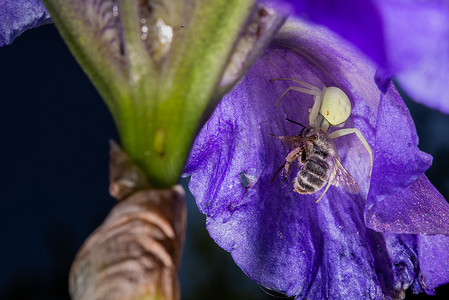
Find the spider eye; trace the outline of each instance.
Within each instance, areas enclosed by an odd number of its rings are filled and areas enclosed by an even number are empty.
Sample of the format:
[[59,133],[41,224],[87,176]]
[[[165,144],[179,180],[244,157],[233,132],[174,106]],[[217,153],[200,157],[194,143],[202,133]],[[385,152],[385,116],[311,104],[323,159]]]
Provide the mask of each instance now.
[[336,87],[327,87],[324,92],[322,104],[320,110],[320,114],[332,125],[337,125],[342,123],[346,121],[349,117],[351,113],[351,104],[349,99],[347,95],[340,89]]

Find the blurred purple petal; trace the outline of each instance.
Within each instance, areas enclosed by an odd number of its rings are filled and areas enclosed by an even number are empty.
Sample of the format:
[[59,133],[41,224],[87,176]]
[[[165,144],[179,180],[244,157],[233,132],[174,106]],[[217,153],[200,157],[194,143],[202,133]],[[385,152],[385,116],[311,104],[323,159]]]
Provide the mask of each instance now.
[[396,73],[396,77],[402,88],[415,100],[430,107],[438,109],[449,114],[449,95],[446,90],[449,77],[449,2],[445,0],[378,0],[376,4],[382,17],[384,29],[386,50],[390,69]]
[[385,51],[384,36],[382,25],[382,18],[379,14],[376,5],[370,0],[361,1],[357,0],[291,0],[289,2],[294,6],[296,15],[312,22],[326,26],[361,49],[367,55],[381,66],[388,67],[387,57]]
[[296,15],[307,20],[326,26],[358,47],[379,65],[395,75],[402,88],[415,100],[430,107],[449,113],[449,95],[446,91],[446,86],[449,81],[449,11],[449,2],[445,0],[380,0],[376,1],[366,0],[362,1],[354,0],[288,0],[295,8]]
[[14,39],[26,30],[51,22],[51,18],[40,0],[0,0],[0,47],[11,44]]
[[[382,95],[374,79],[376,72],[375,66],[354,48],[325,29],[297,22],[286,23],[271,45],[236,88],[224,98],[198,136],[186,167],[186,174],[192,174],[189,186],[201,211],[207,215],[207,227],[212,238],[223,248],[231,253],[235,261],[249,277],[265,287],[302,298],[317,299],[338,295],[338,299],[361,299],[381,297],[398,297],[412,285],[414,293],[422,290],[418,278],[419,270],[416,238],[411,235],[384,234],[370,230],[365,226],[363,214],[366,198],[374,183],[400,184],[395,190],[405,189],[421,175],[430,163],[429,157],[418,150],[414,125],[392,84],[385,84],[386,94]],[[345,127],[358,127],[376,153],[373,179],[369,180],[369,157],[359,140],[351,135],[338,138],[335,143],[343,164],[357,181],[361,189],[360,194],[349,194],[333,185],[318,205],[314,203],[320,194],[300,195],[292,191],[291,177],[285,183],[279,174],[271,184],[273,176],[282,164],[290,148],[270,135],[297,135],[302,127],[285,121],[286,117],[307,125],[308,110],[312,105],[312,96],[293,91],[287,93],[276,110],[273,104],[292,82],[268,80],[280,77],[298,78],[321,88],[326,84],[341,87],[352,101],[352,114]],[[390,158],[392,162],[377,161],[384,156]],[[388,192],[390,188],[378,187],[379,192]],[[396,151],[405,153],[395,159]],[[373,201],[378,201],[377,195],[372,195]],[[399,176],[393,183],[393,176]]]

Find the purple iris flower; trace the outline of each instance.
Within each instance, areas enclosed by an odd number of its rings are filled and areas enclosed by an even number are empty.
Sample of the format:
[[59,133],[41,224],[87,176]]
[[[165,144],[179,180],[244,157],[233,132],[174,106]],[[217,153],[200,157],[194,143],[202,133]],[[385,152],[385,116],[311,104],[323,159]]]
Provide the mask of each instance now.
[[[235,90],[225,97],[199,134],[186,167],[186,173],[191,175],[190,188],[202,212],[207,215],[207,226],[211,235],[220,246],[231,253],[235,261],[249,277],[267,288],[306,299],[354,299],[401,298],[406,289],[432,294],[434,288],[449,281],[449,206],[423,174],[431,162],[431,157],[419,151],[416,132],[408,111],[391,82],[388,73],[378,70],[373,62],[348,43],[328,30],[293,20],[283,29]],[[325,17],[315,19],[351,40],[388,71],[397,72],[399,81],[414,98],[448,113],[449,98],[444,86],[448,80],[448,1],[422,1],[384,0],[366,4],[376,8],[373,15],[358,1],[318,1],[330,9],[332,2],[342,12],[366,22],[360,27],[345,25],[342,21],[327,19],[325,13],[338,16],[333,9],[317,10]],[[280,77],[297,78],[321,88],[325,85],[339,87],[350,97],[352,113],[345,127],[355,127],[361,131],[374,152],[374,167],[372,177],[368,179],[369,165],[368,154],[358,139],[351,134],[334,140],[343,164],[357,182],[361,191],[356,195],[332,185],[321,202],[314,204],[319,194],[301,195],[293,191],[291,181],[295,171],[285,183],[280,175],[270,182],[291,148],[270,135],[296,135],[301,127],[285,121],[286,117],[305,124],[312,104],[312,96],[290,91],[275,110],[274,103],[292,82],[268,81]],[[8,44],[23,31],[49,21],[49,17],[39,0],[0,0],[0,46]],[[313,19],[313,9],[296,10],[298,15]],[[372,28],[376,48],[369,42]]]
[[[449,281],[449,205],[423,174],[431,163],[431,156],[420,151],[417,146],[418,140],[413,122],[403,101],[389,79],[384,77],[373,62],[358,50],[327,29],[296,20],[290,20],[281,30],[271,44],[236,88],[223,99],[198,135],[185,170],[186,176],[191,175],[189,187],[201,212],[207,216],[207,229],[217,244],[230,253],[241,269],[252,279],[266,288],[302,299],[393,299],[403,297],[406,289],[432,294],[434,288]],[[359,185],[360,193],[352,194],[336,186],[331,186],[321,201],[315,203],[321,193],[302,195],[293,191],[292,181],[299,169],[295,166],[288,180],[283,181],[282,174],[272,179],[292,148],[270,135],[298,135],[302,127],[286,121],[286,117],[307,126],[309,111],[313,104],[312,95],[289,90],[276,109],[275,104],[280,95],[295,82],[269,80],[276,78],[297,78],[320,88],[326,86],[338,86],[349,96],[353,110],[344,128],[358,128],[368,142],[374,154],[374,165],[372,177],[368,177],[370,162],[366,149],[355,135],[348,135],[334,139],[342,163]]]

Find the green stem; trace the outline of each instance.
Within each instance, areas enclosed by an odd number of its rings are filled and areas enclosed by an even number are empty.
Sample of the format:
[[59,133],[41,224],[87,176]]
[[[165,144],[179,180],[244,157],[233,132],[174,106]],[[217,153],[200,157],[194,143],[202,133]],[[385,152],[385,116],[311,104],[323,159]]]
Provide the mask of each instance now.
[[144,59],[136,59],[145,54],[143,44],[135,41],[138,37],[130,19],[136,19],[131,4],[122,4],[125,31],[125,38],[132,41],[127,52],[133,54],[129,60],[133,78],[128,79],[131,86],[128,100],[120,102],[120,119],[122,120],[118,126],[122,147],[148,177],[148,181],[156,188],[169,188],[177,182],[182,172],[200,121],[204,112],[214,97],[218,83],[240,33],[251,11],[252,1],[237,1],[222,0],[218,1],[204,1],[208,4],[199,3],[190,17],[185,29],[176,35],[171,46],[170,60],[159,71],[158,77],[151,76],[139,62],[148,63],[149,69],[156,69],[153,63],[149,63]]

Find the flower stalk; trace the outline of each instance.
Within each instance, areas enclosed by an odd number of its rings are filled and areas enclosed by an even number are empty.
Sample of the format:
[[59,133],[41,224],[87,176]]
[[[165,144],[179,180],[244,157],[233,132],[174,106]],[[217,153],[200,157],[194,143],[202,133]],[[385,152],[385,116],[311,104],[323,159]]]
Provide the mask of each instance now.
[[88,238],[78,253],[72,266],[70,274],[70,293],[73,300],[101,299],[157,299],[172,300],[180,298],[180,292],[177,271],[179,267],[186,224],[186,207],[184,199],[185,194],[181,186],[177,185],[170,189],[160,190],[149,189],[142,172],[132,164],[128,157],[115,143],[111,143],[110,178],[110,194],[120,201],[113,209],[102,225]]

